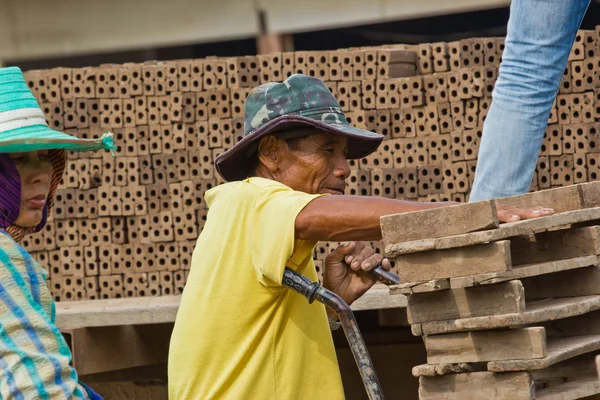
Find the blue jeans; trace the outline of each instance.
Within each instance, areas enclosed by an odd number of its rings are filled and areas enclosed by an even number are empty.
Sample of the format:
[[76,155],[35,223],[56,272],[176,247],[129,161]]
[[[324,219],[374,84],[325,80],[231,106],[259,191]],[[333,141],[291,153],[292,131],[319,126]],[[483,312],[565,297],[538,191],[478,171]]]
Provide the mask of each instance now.
[[493,101],[484,124],[475,177],[469,202],[473,202],[526,193],[529,189],[535,169],[550,112],[555,99],[573,42],[591,0],[512,0],[504,51],[497,81],[492,95]]

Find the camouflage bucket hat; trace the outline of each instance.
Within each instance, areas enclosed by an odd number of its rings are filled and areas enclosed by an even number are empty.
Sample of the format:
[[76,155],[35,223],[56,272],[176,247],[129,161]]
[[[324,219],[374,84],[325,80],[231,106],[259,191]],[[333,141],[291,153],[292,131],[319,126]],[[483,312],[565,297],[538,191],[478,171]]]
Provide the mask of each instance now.
[[383,135],[353,127],[347,121],[341,107],[324,82],[317,78],[297,74],[291,76],[281,83],[267,83],[253,89],[246,100],[244,108],[244,137],[230,149],[217,157],[216,166],[218,172],[226,181],[242,180],[249,176],[251,167],[255,162],[257,144],[261,138],[270,135],[283,136],[285,131],[314,129],[348,137],[348,159],[355,159],[364,157],[375,151],[383,139]]

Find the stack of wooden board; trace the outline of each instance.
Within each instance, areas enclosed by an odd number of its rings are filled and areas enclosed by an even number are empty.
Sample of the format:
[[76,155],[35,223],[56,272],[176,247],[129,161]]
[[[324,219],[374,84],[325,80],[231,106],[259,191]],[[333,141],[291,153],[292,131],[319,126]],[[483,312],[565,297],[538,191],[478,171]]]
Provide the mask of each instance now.
[[[563,400],[600,397],[600,386],[594,360],[600,349],[600,195],[600,183],[588,183],[485,202],[383,217],[382,223],[387,254],[395,259],[402,283],[390,289],[393,294],[408,294],[408,318],[413,334],[423,338],[427,354],[427,364],[414,367],[412,374],[420,378],[420,399],[528,399]],[[496,212],[498,206],[530,206],[536,204],[551,206],[557,211],[555,215],[499,225]]]

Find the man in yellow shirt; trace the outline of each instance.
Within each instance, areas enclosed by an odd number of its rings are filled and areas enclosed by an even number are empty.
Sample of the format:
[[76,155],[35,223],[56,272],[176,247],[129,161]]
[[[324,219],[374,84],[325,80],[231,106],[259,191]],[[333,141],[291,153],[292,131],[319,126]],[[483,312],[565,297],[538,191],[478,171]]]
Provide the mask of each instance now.
[[[311,252],[318,241],[350,241],[333,251],[326,260],[323,285],[339,295],[350,305],[375,283],[366,272],[380,264],[389,269],[390,262],[359,241],[381,239],[379,219],[383,215],[446,206],[456,203],[416,203],[376,197],[344,196],[345,182],[350,173],[347,159],[364,157],[376,150],[384,136],[349,126],[337,102],[321,80],[294,74],[282,83],[271,83],[260,86],[251,92],[245,104],[245,137],[216,160],[217,171],[229,182],[207,192],[208,217],[193,254],[191,270],[182,298],[171,341],[169,359],[169,396],[171,400],[208,399],[252,400],[343,399],[344,394],[330,329],[337,319],[318,303],[309,304],[304,297],[281,286],[286,265],[313,280],[318,280]],[[553,210],[502,210],[498,215],[505,221],[547,214]]]

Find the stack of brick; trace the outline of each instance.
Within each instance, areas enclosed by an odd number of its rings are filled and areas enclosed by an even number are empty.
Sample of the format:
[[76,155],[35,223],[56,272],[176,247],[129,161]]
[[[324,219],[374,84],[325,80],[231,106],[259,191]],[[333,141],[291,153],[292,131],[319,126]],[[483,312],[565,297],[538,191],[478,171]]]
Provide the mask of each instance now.
[[[600,388],[594,360],[600,349],[600,263],[600,216],[600,183],[588,183],[501,199],[496,202],[479,202],[447,208],[383,217],[382,224],[387,253],[395,258],[402,283],[392,288],[391,293],[408,295],[408,320],[414,335],[423,337],[428,363],[413,368],[413,375],[419,378],[419,398],[425,400],[446,399],[498,399],[525,400],[534,399],[557,400],[599,398]],[[556,215],[498,226],[495,205],[528,206],[547,203],[558,211]]]
[[[56,300],[68,300],[174,294],[181,293],[189,266],[191,250],[206,218],[205,191],[223,182],[214,169],[214,157],[231,147],[243,134],[243,104],[250,90],[260,83],[282,80],[296,72],[322,78],[338,99],[351,124],[386,135],[380,150],[362,160],[352,161],[347,193],[424,201],[467,200],[473,179],[483,122],[489,108],[503,48],[503,38],[490,38],[418,45],[396,45],[328,51],[303,51],[231,58],[210,57],[203,59],[29,71],[25,75],[51,127],[82,137],[95,137],[105,131],[114,131],[119,148],[115,159],[109,154],[71,154],[66,177],[57,195],[56,210],[45,232],[28,238],[24,245],[50,268],[50,283]],[[600,27],[594,31],[581,31],[572,51],[543,146],[531,190],[542,189],[599,179],[598,148],[600,108],[594,105],[600,97]],[[315,254],[319,265],[334,244],[320,244]],[[372,244],[381,251],[381,243]]]

